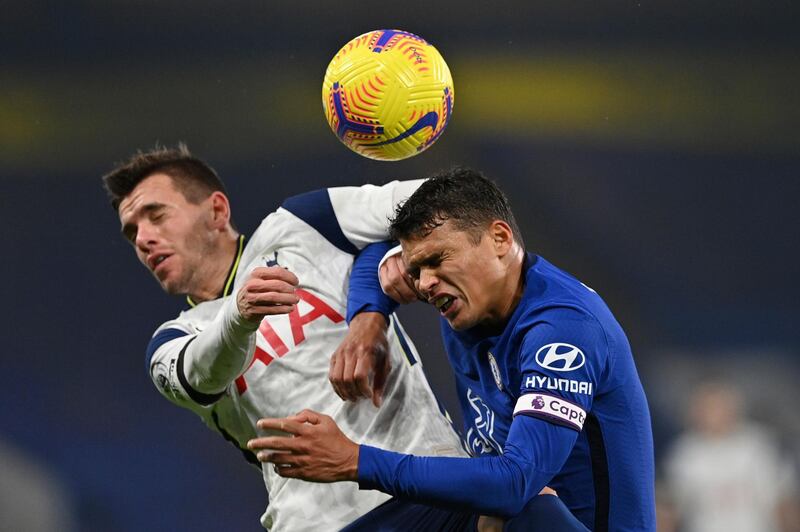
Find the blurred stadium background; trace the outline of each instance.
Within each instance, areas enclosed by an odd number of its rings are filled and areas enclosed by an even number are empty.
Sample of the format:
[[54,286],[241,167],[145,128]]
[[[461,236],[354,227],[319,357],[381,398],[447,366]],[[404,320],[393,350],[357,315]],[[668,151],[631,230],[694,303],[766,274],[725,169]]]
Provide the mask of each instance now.
[[[0,201],[4,222],[0,228],[4,344],[0,376],[0,438],[5,485],[0,491],[0,515],[32,503],[48,529],[83,531],[256,531],[265,499],[262,481],[239,456],[191,415],[162,400],[144,373],[143,350],[154,328],[181,308],[182,302],[163,295],[118,234],[118,223],[102,192],[99,176],[136,149],[182,141],[216,168],[228,185],[238,226],[247,233],[286,196],[318,187],[416,177],[458,163],[477,167],[496,179],[511,198],[529,246],[601,292],[628,332],[650,402],[659,464],[682,427],[688,389],[712,374],[732,381],[744,394],[750,414],[777,432],[789,457],[800,452],[799,391],[800,314],[798,216],[800,36],[791,2],[642,1],[638,2],[407,2],[371,4],[350,1],[258,2],[76,0],[69,2],[0,2]],[[437,144],[420,156],[395,164],[362,159],[342,146],[328,128],[321,109],[320,88],[325,66],[339,47],[355,35],[377,28],[401,28],[421,35],[437,47],[449,63],[455,82],[454,118]],[[457,408],[433,313],[420,305],[401,314],[418,345],[431,380],[451,412]],[[17,530],[9,519],[0,516],[0,530]]]

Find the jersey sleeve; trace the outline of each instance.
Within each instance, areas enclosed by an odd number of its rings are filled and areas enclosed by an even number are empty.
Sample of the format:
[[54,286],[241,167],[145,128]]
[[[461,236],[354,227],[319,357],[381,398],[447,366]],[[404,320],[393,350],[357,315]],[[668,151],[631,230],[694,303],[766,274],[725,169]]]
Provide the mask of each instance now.
[[422,457],[397,453],[362,445],[359,452],[358,478],[360,489],[377,489],[392,495],[456,510],[510,517],[517,515],[529,500],[538,494],[563,466],[577,438],[576,432],[540,419],[522,416],[512,422],[502,455],[478,458]]
[[396,310],[398,304],[384,293],[381,287],[378,275],[378,266],[385,254],[394,246],[395,242],[378,242],[366,246],[357,256],[354,262],[350,277],[348,293],[347,314],[346,318],[348,323],[360,312],[379,312],[387,317]]
[[164,324],[154,335],[147,348],[147,364],[151,378],[161,393],[173,403],[196,410],[195,406],[206,406],[214,403],[223,395],[226,387],[247,368],[252,358],[255,347],[255,331],[258,326],[241,318],[235,304],[235,298],[229,298],[216,317],[205,329],[200,330],[189,323],[178,320]]
[[244,421],[232,411],[232,403],[223,399],[225,393],[204,393],[197,390],[190,382],[185,369],[191,366],[191,359],[187,359],[187,354],[200,339],[202,332],[189,322],[179,319],[164,324],[154,334],[148,346],[146,359],[148,371],[153,382],[161,394],[171,402],[197,414],[208,427],[217,432],[226,440],[237,447],[248,462],[261,472],[260,464],[253,453],[246,449],[244,442],[256,435],[252,426]]
[[591,314],[572,308],[554,308],[543,312],[527,332],[522,342],[520,356],[520,370],[522,377],[519,391],[520,395],[514,410],[514,417],[522,415],[541,419],[580,432],[591,408],[593,398],[604,375],[608,356],[607,340],[601,326]]
[[146,361],[149,375],[156,387],[163,396],[176,405],[201,413],[202,408],[214,402],[218,397],[198,393],[187,382],[184,369],[186,349],[197,336],[197,331],[185,324],[176,321],[166,323],[159,328],[150,341],[147,348]]
[[423,180],[393,181],[383,186],[367,185],[356,187],[336,187],[318,190],[291,197],[284,201],[282,207],[295,215],[310,225],[335,246],[348,253],[355,254],[367,244],[388,239],[389,219],[394,215],[396,207],[407,199],[421,184]]

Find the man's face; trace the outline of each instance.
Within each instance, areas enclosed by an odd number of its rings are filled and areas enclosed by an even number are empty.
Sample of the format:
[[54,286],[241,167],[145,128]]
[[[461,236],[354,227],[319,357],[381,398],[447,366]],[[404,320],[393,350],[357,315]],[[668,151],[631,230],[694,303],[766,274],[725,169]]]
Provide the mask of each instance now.
[[498,301],[498,276],[502,274],[495,247],[488,233],[484,232],[479,243],[475,244],[471,234],[457,228],[448,220],[425,237],[402,240],[403,256],[409,272],[418,283],[418,290],[433,305],[455,330],[463,330],[497,319],[497,310],[502,307],[502,302]]
[[154,174],[141,181],[132,192],[121,201],[118,211],[124,235],[133,246],[138,258],[156,278],[164,290],[170,294],[189,294],[202,282],[203,258],[214,245],[214,235],[209,226],[210,205],[208,199],[198,204],[191,204],[180,191],[176,189],[171,178],[164,174]]

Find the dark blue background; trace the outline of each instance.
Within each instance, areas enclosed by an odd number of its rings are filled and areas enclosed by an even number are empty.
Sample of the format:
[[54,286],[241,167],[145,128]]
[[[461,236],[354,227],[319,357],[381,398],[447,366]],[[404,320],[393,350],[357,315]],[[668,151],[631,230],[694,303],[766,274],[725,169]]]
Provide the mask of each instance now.
[[[144,373],[144,348],[154,328],[177,313],[184,303],[163,295],[118,233],[118,222],[101,189],[99,176],[134,150],[184,140],[227,181],[238,226],[247,233],[286,196],[319,187],[417,177],[455,163],[476,166],[498,181],[510,197],[529,247],[600,291],[628,331],[647,390],[670,388],[669,376],[662,373],[664,349],[703,354],[697,372],[739,351],[777,353],[776,373],[798,375],[800,300],[797,286],[798,104],[795,98],[797,35],[790,25],[788,2],[763,11],[739,4],[719,10],[711,3],[615,4],[535,6],[520,2],[481,7],[450,4],[386,5],[310,2],[294,7],[256,3],[166,2],[116,5],[84,1],[54,5],[38,2],[10,6],[1,36],[0,187],[4,338],[0,382],[0,436],[51,471],[68,492],[79,531],[255,530],[266,499],[260,475],[192,415],[170,405],[160,397]],[[353,155],[326,129],[318,90],[327,61],[348,38],[377,27],[399,27],[421,34],[439,46],[452,68],[456,84],[455,114],[443,137],[427,152],[405,162],[379,163]],[[621,102],[624,112],[578,105],[582,94],[546,100],[561,105],[552,116],[536,109],[537,88],[515,78],[481,79],[483,69],[546,79],[585,65],[599,95],[609,57],[633,68],[611,69],[609,75],[627,72],[620,84],[634,88],[645,104]],[[457,409],[432,310],[419,305],[402,311],[436,389],[450,410]],[[673,416],[651,395],[658,451],[674,434]],[[487,82],[521,99],[498,102],[482,91]],[[517,105],[526,110],[503,127],[482,117],[513,116]],[[670,101],[658,85],[686,83]]]

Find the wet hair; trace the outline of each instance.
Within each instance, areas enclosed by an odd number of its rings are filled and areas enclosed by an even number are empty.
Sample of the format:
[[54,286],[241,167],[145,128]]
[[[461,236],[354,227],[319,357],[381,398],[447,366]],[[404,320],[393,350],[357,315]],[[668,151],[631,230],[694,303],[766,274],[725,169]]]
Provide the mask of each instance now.
[[432,175],[421,185],[407,201],[398,207],[391,222],[390,231],[393,239],[412,239],[425,237],[438,227],[449,221],[458,229],[468,233],[473,243],[478,244],[486,228],[495,220],[502,220],[510,226],[515,240],[524,248],[523,239],[507,198],[495,183],[478,171],[465,167],[456,167],[449,170]]
[[141,181],[157,173],[169,175],[174,185],[190,203],[197,204],[207,198],[215,191],[219,191],[227,195],[226,188],[213,168],[203,161],[193,156],[184,143],[179,143],[176,148],[157,147],[148,151],[138,151],[126,161],[119,164],[102,178],[113,208],[118,211],[121,201],[131,193]]

